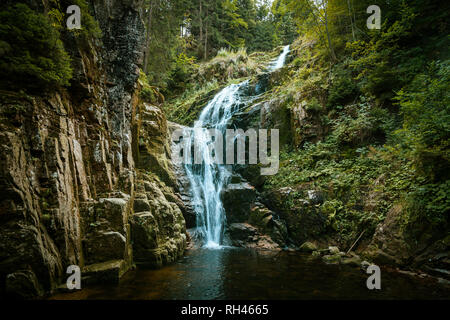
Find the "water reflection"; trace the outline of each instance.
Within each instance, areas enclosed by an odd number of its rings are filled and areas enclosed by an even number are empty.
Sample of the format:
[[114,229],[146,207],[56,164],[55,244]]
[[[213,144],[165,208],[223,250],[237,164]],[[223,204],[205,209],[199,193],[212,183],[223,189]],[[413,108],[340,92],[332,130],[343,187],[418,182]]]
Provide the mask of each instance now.
[[183,259],[176,263],[158,270],[138,270],[128,273],[118,286],[109,287],[101,286],[85,289],[75,293],[56,295],[51,299],[161,299],[165,300],[180,299],[202,300],[207,299],[326,299],[450,299],[450,289],[437,284],[434,280],[416,278],[382,269],[382,289],[378,291],[369,291],[366,286],[367,275],[358,268],[341,265],[327,265],[311,257],[294,253],[267,253],[250,250],[231,248],[212,250],[203,248],[190,251]]

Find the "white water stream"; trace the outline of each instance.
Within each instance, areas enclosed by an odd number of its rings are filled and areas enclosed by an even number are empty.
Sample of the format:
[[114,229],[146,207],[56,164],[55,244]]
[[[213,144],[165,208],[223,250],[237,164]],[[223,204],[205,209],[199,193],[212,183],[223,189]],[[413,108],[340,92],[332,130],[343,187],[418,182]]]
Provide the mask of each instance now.
[[[233,84],[225,88],[221,91],[209,102],[200,115],[199,120],[195,123],[192,138],[199,147],[203,164],[185,164],[185,169],[192,188],[194,207],[197,218],[197,236],[201,237],[205,247],[214,248],[220,248],[223,242],[226,217],[221,198],[221,192],[228,182],[231,174],[225,165],[216,164],[208,146],[211,138],[208,132],[202,128],[215,129],[223,132],[227,129],[227,125],[235,113],[241,110],[242,103],[246,103],[245,89],[248,87],[249,81],[248,80],[238,84]],[[272,72],[284,66],[289,50],[289,46],[285,46],[280,56],[272,62],[268,70]]]

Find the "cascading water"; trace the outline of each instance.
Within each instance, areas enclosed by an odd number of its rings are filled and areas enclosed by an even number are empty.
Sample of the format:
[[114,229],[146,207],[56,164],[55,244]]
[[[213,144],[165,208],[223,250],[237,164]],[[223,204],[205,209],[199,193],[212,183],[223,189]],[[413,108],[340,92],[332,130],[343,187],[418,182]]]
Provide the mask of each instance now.
[[274,71],[279,69],[283,67],[285,63],[287,55],[289,54],[290,49],[290,45],[288,45],[284,47],[282,52],[280,56],[275,60],[274,60],[272,64],[269,68],[269,71]]
[[222,190],[230,174],[224,165],[215,164],[207,144],[212,139],[207,131],[201,129],[206,128],[212,128],[223,132],[226,128],[227,123],[238,109],[241,99],[240,93],[242,88],[245,88],[248,84],[248,80],[239,84],[234,84],[225,88],[214,97],[208,104],[202,112],[198,121],[194,124],[192,139],[195,139],[196,144],[200,146],[200,155],[203,161],[201,165],[195,164],[186,164],[185,168],[192,187],[194,206],[197,216],[197,231],[206,243],[205,246],[210,247],[219,247],[222,242],[225,222],[225,215],[224,210],[220,196]]
[[[228,123],[236,112],[241,109],[241,105],[247,102],[244,93],[249,84],[248,80],[238,84],[233,84],[225,88],[216,95],[207,105],[202,112],[198,120],[194,125],[191,143],[195,140],[195,144],[200,147],[199,154],[203,160],[202,164],[185,164],[186,173],[192,188],[194,207],[197,218],[197,236],[201,237],[206,247],[213,248],[219,248],[223,244],[224,230],[226,219],[225,211],[221,199],[221,193],[231,174],[225,165],[216,164],[210,151],[208,144],[211,140],[209,132],[202,129],[209,128],[224,132]],[[269,68],[271,72],[283,67],[286,57],[289,52],[289,46],[285,46],[281,55],[277,59],[273,61]]]

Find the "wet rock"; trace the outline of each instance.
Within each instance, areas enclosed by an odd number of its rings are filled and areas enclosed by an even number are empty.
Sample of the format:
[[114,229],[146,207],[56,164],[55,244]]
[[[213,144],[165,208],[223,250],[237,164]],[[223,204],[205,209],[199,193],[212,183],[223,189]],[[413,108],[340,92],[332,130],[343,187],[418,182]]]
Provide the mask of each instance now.
[[325,263],[330,264],[339,264],[341,261],[341,256],[336,254],[337,255],[326,255],[322,257],[322,259]]
[[158,238],[157,234],[159,231],[158,227],[157,222],[151,212],[141,212],[133,215],[130,222],[131,224],[131,232],[135,256],[146,256],[139,251],[149,249],[154,249],[158,247]]
[[307,101],[299,101],[294,107],[290,109],[290,113],[291,125],[292,128],[300,128],[300,130],[293,130],[293,141],[295,145],[299,146],[306,141],[310,141],[315,142],[322,138],[327,131],[327,126],[323,124],[319,113],[312,110],[308,110],[308,105]]
[[134,211],[135,213],[146,212],[150,211],[150,206],[149,202],[145,199],[135,199],[134,202],[134,207],[133,205]]
[[[196,218],[197,216],[194,207],[195,207],[194,202],[193,195],[191,191],[192,189],[189,178],[187,177],[185,169],[183,163],[177,163],[174,161],[175,157],[172,157],[172,164],[177,181],[177,185],[181,202],[179,205],[185,219],[187,228],[192,228],[196,227]],[[170,137],[175,130],[182,130],[187,127],[172,122],[168,122],[169,132]],[[175,141],[173,141],[171,146],[172,150],[176,150],[176,145],[179,144]]]
[[342,257],[341,263],[345,265],[349,265],[358,267],[361,266],[361,260],[358,256],[354,256],[352,257]]
[[257,193],[254,187],[247,183],[241,183],[237,184],[229,184],[222,192],[221,196],[223,203],[223,205],[227,215],[227,220],[232,223],[239,222],[244,222],[248,220],[250,213],[252,205],[256,199]]
[[229,225],[227,231],[234,246],[257,249],[262,250],[281,250],[280,246],[275,242],[268,236],[259,233],[257,228],[247,223],[234,223]]
[[27,299],[32,298],[36,296],[41,296],[44,292],[40,286],[38,280],[33,272],[29,270],[22,270],[7,275],[5,282],[5,291],[8,296],[19,298]]
[[280,136],[280,145],[284,145],[292,141],[291,121],[291,117],[290,110],[285,107],[287,97],[280,99],[274,99],[267,101],[261,102],[260,123],[260,128],[271,129],[278,129]]
[[330,254],[335,255],[335,254],[339,254],[340,251],[338,247],[334,246],[330,246],[328,249],[330,253]]
[[229,225],[228,229],[231,239],[236,240],[245,241],[253,239],[254,236],[258,233],[257,228],[246,223],[233,223]]
[[125,227],[127,222],[128,216],[128,201],[124,199],[118,198],[110,198],[108,199],[100,199],[99,205],[103,207],[99,207],[99,212],[101,212],[101,217],[108,221],[112,229],[121,233],[124,234],[126,233]]
[[369,266],[371,265],[370,263],[366,261],[362,261],[360,265],[362,270],[366,271]]
[[180,209],[176,203],[171,201],[164,195],[168,193],[167,186],[155,176],[140,173],[137,188],[146,192],[147,202],[149,210],[144,212],[136,212],[130,219],[134,261],[138,265],[153,268],[158,268],[166,264],[174,261],[183,255],[187,245],[186,236],[186,228],[185,221]]
[[304,252],[309,252],[309,253],[317,250],[317,246],[311,242],[305,242],[299,247],[299,251]]
[[85,266],[82,270],[82,282],[84,285],[103,284],[119,284],[120,279],[123,275],[128,269],[127,265],[124,260],[113,260],[104,262]]
[[126,255],[127,242],[125,237],[121,233],[113,231],[100,231],[96,233],[91,234],[83,241],[84,245],[85,253],[85,260],[87,264],[92,264],[104,262],[110,260],[117,260],[124,259]]
[[238,184],[242,182],[242,177],[239,175],[235,174],[231,176],[230,183],[233,184]]
[[281,246],[286,246],[288,235],[286,224],[281,220],[279,219],[278,215],[270,210],[261,203],[256,203],[251,209],[250,215],[248,219],[249,223],[257,227],[260,233],[268,235],[273,240]]
[[294,198],[293,194],[302,194],[304,187],[287,187],[274,190],[266,191],[261,194],[261,201],[271,210],[279,215],[280,220],[283,220],[289,228],[289,237],[294,244],[299,246],[310,239],[316,239],[325,233],[327,225],[327,217],[321,213],[320,208],[318,208],[305,199]]
[[[129,0],[92,1],[94,18],[98,21],[103,34],[101,46],[95,41],[83,41],[83,45],[66,37],[62,38],[66,49],[73,58],[73,77],[70,88],[55,88],[55,92],[26,98],[2,99],[0,130],[0,142],[4,147],[0,156],[0,188],[2,195],[0,202],[0,287],[8,286],[10,290],[28,296],[49,292],[59,286],[66,266],[101,263],[105,260],[123,260],[123,271],[131,266],[131,248],[128,221],[132,205],[129,200],[134,191],[135,163],[138,159],[134,145],[138,140],[133,129],[138,127],[138,88],[139,66],[142,62],[142,52],[145,29],[141,18],[140,1]],[[164,119],[157,110],[144,110],[149,114],[142,117],[144,129],[149,129],[153,142],[161,138],[163,147],[154,149],[161,153],[168,144],[162,131],[150,131],[155,128],[153,120],[164,129]],[[27,111],[10,120],[3,113],[11,106],[19,106]],[[174,222],[173,230],[183,230],[180,222],[169,216],[168,224]],[[170,182],[170,174],[159,173]],[[158,163],[161,168],[166,169],[164,163]]]
[[171,187],[175,187],[177,184],[172,165],[171,158],[171,139],[169,135],[169,130],[166,118],[162,110],[158,107],[144,103],[141,107],[139,134],[139,139],[138,160],[137,165],[139,168],[149,170],[157,174],[165,184]]
[[401,226],[402,206],[396,205],[388,213],[386,218],[383,223],[378,226],[371,242],[365,252],[365,254],[375,262],[380,264],[397,265],[401,265],[407,262],[410,256],[410,248],[404,236]]

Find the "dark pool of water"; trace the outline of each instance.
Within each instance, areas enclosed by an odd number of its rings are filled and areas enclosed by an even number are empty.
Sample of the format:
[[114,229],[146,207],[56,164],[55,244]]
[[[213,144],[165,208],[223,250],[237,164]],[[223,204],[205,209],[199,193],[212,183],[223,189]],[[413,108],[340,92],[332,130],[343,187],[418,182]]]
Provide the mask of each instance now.
[[367,289],[366,284],[368,274],[355,267],[340,265],[327,265],[316,259],[296,253],[265,253],[242,249],[229,248],[220,250],[200,249],[189,251],[185,257],[176,263],[158,270],[144,270],[140,269],[127,273],[118,286],[103,286],[87,288],[77,292],[57,295],[50,299],[160,299],[164,300],[181,299],[297,299],[450,299],[450,289],[438,284],[433,280],[420,278],[381,269],[381,290],[373,291]]

